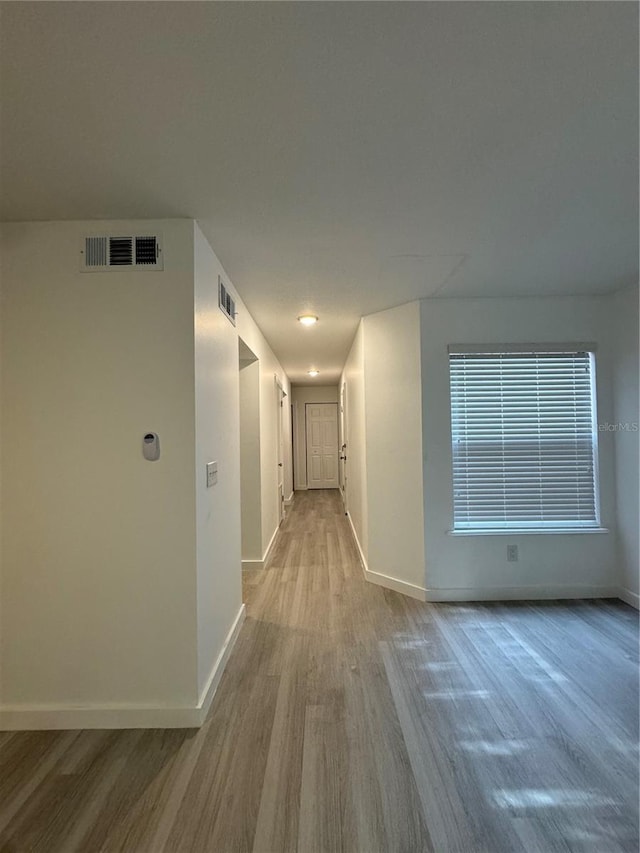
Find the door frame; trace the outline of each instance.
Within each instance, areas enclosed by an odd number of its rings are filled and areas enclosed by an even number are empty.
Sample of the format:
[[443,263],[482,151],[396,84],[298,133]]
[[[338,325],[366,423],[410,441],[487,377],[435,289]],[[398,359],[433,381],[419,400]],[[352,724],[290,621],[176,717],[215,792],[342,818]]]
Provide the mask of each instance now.
[[348,471],[347,467],[348,445],[348,421],[347,398],[347,384],[345,379],[340,388],[340,394],[339,411],[340,415],[339,422],[340,436],[339,441],[340,445],[339,450],[339,484],[344,506],[345,514],[348,514]]
[[287,396],[277,374],[274,373],[276,409],[276,479],[278,510],[278,524],[281,525],[285,517],[285,497],[284,493],[285,479],[285,458],[283,413],[285,409],[284,402]]

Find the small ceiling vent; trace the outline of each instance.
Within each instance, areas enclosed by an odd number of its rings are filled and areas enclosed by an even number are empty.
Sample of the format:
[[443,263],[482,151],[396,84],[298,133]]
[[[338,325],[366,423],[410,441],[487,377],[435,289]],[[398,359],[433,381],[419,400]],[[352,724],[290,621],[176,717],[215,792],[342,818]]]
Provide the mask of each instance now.
[[81,258],[81,271],[87,272],[108,271],[116,268],[123,269],[130,269],[163,270],[163,265],[161,239],[160,235],[135,235],[133,236],[86,236],[83,240],[80,252]]
[[235,302],[228,291],[220,276],[218,277],[219,293],[219,307],[235,327],[236,324],[235,316],[236,318]]

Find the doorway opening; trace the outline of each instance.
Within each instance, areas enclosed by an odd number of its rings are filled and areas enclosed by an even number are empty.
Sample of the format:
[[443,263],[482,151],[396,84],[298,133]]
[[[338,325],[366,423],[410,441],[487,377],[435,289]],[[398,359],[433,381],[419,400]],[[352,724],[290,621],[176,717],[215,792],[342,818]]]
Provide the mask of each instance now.
[[340,390],[340,445],[339,460],[340,486],[343,502],[345,515],[348,515],[348,473],[347,469],[348,431],[347,390],[346,382],[343,382]]
[[243,340],[239,338],[239,400],[240,422],[240,480],[241,514],[241,556],[243,568],[262,568],[262,518],[261,495],[260,422],[260,364],[257,357]]
[[285,455],[284,440],[285,428],[284,419],[286,415],[287,408],[285,402],[287,396],[276,374],[275,377],[276,411],[276,423],[277,495],[279,517],[278,524],[282,524],[285,516]]

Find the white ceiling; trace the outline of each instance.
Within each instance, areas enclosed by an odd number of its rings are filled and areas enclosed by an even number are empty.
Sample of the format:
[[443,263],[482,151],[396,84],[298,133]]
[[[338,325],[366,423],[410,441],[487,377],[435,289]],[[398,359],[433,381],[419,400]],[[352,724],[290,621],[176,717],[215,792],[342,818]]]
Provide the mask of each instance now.
[[[293,381],[302,382],[310,365],[318,367],[322,384],[337,380],[360,316],[420,297],[601,293],[638,281],[638,4],[517,2],[331,3],[6,3],[1,4],[2,128],[1,218],[5,219],[152,218],[182,216],[196,218]],[[317,327],[303,330],[294,318],[306,309],[321,316]]]

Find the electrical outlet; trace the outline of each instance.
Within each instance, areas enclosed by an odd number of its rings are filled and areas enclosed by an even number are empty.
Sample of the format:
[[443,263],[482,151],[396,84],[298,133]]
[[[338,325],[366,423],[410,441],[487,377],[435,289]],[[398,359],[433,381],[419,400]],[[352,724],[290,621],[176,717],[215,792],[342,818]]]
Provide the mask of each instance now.
[[217,462],[213,461],[206,464],[207,484],[207,488],[211,487],[217,483],[217,477],[218,471]]
[[509,544],[511,545],[507,545],[507,561],[514,562],[518,561],[518,546],[514,544]]

